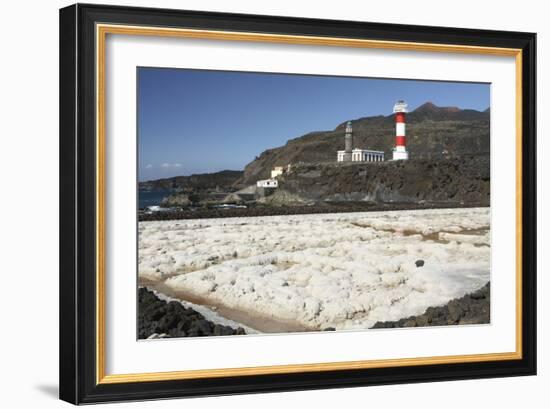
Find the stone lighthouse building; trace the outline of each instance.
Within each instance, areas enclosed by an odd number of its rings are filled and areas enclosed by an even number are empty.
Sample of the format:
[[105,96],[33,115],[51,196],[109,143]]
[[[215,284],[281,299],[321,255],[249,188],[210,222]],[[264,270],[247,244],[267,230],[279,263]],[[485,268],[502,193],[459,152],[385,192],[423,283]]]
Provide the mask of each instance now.
[[344,143],[344,150],[337,151],[337,162],[375,162],[384,161],[384,151],[379,151],[353,148],[353,135],[352,122],[348,121],[346,125],[345,132]]
[[352,125],[351,121],[348,121],[346,125],[345,136],[345,145],[343,161],[352,161],[353,140]]

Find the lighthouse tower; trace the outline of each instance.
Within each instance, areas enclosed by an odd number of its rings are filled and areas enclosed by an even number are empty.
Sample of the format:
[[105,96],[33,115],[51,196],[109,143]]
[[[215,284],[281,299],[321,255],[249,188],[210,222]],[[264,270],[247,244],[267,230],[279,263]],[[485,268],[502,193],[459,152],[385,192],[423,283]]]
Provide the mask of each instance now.
[[406,149],[406,140],[405,121],[405,117],[407,110],[407,104],[404,100],[400,100],[395,103],[393,110],[394,114],[395,114],[396,128],[395,146],[393,152],[393,160],[408,160],[409,155]]
[[348,121],[346,125],[345,134],[345,148],[344,161],[352,161],[353,141],[352,125],[351,121]]

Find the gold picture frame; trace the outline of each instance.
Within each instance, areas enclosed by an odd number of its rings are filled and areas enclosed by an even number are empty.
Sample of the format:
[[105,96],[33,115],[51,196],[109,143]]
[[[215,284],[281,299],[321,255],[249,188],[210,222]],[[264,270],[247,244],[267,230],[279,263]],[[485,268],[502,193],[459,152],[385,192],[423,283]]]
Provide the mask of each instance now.
[[[71,370],[61,371],[61,398],[74,403],[141,398],[138,384],[156,385],[177,381],[170,394],[160,387],[145,397],[186,396],[210,393],[203,385],[188,387],[185,382],[201,380],[215,382],[229,378],[244,382],[246,391],[257,391],[266,386],[259,381],[263,377],[321,375],[325,381],[318,381],[318,387],[336,386],[334,375],[351,370],[362,374],[361,383],[370,384],[364,380],[374,370],[405,368],[409,371],[421,366],[451,368],[443,375],[434,372],[434,378],[453,379],[464,376],[459,370],[453,371],[453,366],[465,367],[471,372],[493,371],[494,376],[501,376],[503,367],[509,374],[534,373],[534,256],[534,207],[524,205],[534,198],[534,169],[525,166],[525,158],[532,160],[534,153],[531,146],[534,142],[534,35],[526,33],[498,32],[499,42],[483,31],[468,32],[457,29],[440,29],[435,33],[421,27],[411,27],[400,34],[402,39],[394,39],[391,25],[376,26],[379,38],[364,38],[373,28],[367,23],[357,23],[357,34],[352,38],[335,35],[328,21],[316,21],[316,35],[286,34],[300,24],[300,19],[272,18],[269,23],[255,17],[227,15],[222,23],[213,15],[210,27],[195,27],[204,14],[188,12],[175,12],[169,25],[159,10],[79,5],[61,9],[61,39],[67,43],[60,53],[68,68],[76,64],[75,84],[82,80],[82,87],[69,83],[61,86],[74,88],[61,90],[62,113],[70,126],[62,127],[61,143],[76,145],[79,137],[90,139],[89,129],[78,134],[78,116],[91,108],[78,107],[78,97],[80,89],[87,87],[82,98],[89,102],[93,96],[95,117],[92,143],[96,154],[81,160],[93,168],[93,180],[87,178],[87,190],[95,192],[94,211],[87,216],[94,220],[94,261],[92,269],[84,272],[62,266],[61,280],[69,281],[68,276],[72,277],[68,287],[76,294],[82,282],[94,283],[93,292],[86,290],[86,307],[76,299],[66,300],[67,288],[62,285],[61,298],[62,312],[71,323],[62,328],[62,345],[75,340],[76,321],[83,308],[94,306],[95,315],[86,321],[87,331],[76,332],[77,341],[94,329],[93,343],[87,340],[82,350],[68,348],[62,354],[62,359],[72,361]],[[105,42],[109,35],[152,36],[302,45],[314,45],[391,50],[478,54],[515,57],[516,71],[516,130],[516,331],[515,352],[423,357],[378,360],[212,369],[145,373],[107,374],[105,370],[106,351],[105,334],[105,183],[105,141],[106,137],[105,112],[107,103],[105,95]],[[63,199],[78,212],[83,207],[74,193],[79,188],[74,186],[62,192]],[[253,24],[265,23],[265,32],[242,30],[235,21],[244,19]],[[62,240],[75,240],[74,224],[62,220]],[[79,158],[61,156],[62,168],[79,178],[73,162]],[[77,50],[89,57],[82,68],[77,58]],[[462,39],[452,44],[446,39],[451,34]],[[275,381],[270,390],[289,390],[288,385],[278,388]],[[77,26],[84,33],[81,37],[75,36]],[[431,41],[418,41],[419,33]],[[229,393],[233,390],[220,388],[218,393]],[[141,20],[156,21],[156,24],[143,24]],[[81,359],[85,354],[87,365],[84,369]],[[74,379],[68,374],[83,371]],[[78,280],[79,275],[87,273],[86,279]],[[296,390],[301,387],[296,377]],[[232,24],[236,29],[223,28]],[[88,367],[93,356],[93,368]],[[378,383],[374,374],[372,384]],[[350,378],[350,386],[356,380]]]

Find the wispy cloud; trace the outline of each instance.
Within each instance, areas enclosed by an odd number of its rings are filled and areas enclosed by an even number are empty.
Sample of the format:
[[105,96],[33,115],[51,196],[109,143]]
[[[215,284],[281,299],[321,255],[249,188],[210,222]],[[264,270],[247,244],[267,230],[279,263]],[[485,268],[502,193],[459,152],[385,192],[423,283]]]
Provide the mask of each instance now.
[[163,163],[159,166],[161,166],[161,168],[178,168],[182,167],[182,164],[178,163]]
[[147,164],[145,167],[145,169],[149,169],[153,168],[153,165],[151,164]]

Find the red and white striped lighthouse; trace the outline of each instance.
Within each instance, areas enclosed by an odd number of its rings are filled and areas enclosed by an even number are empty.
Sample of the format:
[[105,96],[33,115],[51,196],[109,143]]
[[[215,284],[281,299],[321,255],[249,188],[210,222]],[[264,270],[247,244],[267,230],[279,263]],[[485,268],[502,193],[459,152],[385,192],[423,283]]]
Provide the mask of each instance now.
[[408,153],[406,149],[406,143],[405,118],[407,110],[407,104],[404,100],[400,100],[395,103],[393,110],[394,114],[395,114],[396,128],[395,146],[393,152],[393,160],[407,160],[409,157]]

